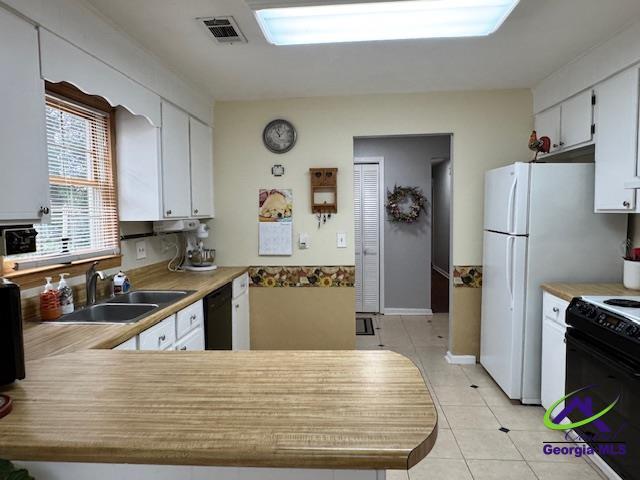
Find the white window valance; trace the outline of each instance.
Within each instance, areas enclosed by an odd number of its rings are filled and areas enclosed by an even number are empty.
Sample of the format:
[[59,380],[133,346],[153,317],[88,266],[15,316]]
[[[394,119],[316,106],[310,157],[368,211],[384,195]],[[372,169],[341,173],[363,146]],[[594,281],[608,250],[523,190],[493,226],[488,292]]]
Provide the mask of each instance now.
[[113,106],[122,106],[134,114],[144,116],[154,127],[161,127],[161,100],[159,96],[115,69],[63,39],[43,28],[40,28],[41,70],[42,77],[46,80],[54,83],[65,82],[72,84],[89,95],[97,95],[104,98]]

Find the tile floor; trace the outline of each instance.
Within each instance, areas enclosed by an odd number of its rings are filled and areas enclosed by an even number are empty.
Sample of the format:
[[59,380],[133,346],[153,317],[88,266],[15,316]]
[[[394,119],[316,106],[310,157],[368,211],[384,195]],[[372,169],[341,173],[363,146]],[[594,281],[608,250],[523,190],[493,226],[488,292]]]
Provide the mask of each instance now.
[[[543,480],[600,480],[604,478],[582,458],[545,456],[541,452],[542,442],[560,438],[561,434],[548,431],[542,424],[543,407],[523,406],[510,401],[480,365],[449,365],[444,358],[448,341],[448,314],[435,314],[431,316],[373,316],[376,336],[357,336],[357,348],[362,349],[389,349],[407,356],[420,368],[435,401],[439,417],[439,432],[435,447],[425,459],[409,471],[387,471],[387,480]],[[507,432],[499,431],[506,427]]]

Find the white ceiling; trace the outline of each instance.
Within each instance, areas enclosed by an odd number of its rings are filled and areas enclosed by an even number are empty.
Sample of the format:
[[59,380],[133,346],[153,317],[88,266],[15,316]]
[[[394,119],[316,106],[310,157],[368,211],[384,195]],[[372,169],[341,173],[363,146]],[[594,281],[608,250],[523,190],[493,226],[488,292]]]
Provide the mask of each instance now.
[[[640,19],[640,0],[523,0],[499,30],[491,36],[482,38],[440,39],[303,46],[275,47],[266,42],[250,10],[242,0],[86,0],[109,21],[163,60],[172,69],[219,100],[386,93],[531,87],[556,69]],[[223,45],[215,43],[195,17],[233,15],[249,42],[245,44]]]

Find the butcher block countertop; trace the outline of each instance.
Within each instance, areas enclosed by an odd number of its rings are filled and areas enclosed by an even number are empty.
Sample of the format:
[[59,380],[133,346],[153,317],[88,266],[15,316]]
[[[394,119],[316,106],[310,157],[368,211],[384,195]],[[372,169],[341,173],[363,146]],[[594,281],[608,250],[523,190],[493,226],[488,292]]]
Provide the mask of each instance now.
[[640,296],[640,291],[627,289],[621,284],[595,283],[548,283],[541,286],[543,290],[559,298],[569,301],[576,297],[584,296],[588,295],[593,296]]
[[40,461],[299,468],[407,469],[419,462],[431,449],[437,436],[437,415],[433,402],[418,368],[404,356],[388,351],[336,351],[158,352],[87,350],[33,361],[26,380],[3,389],[14,398],[14,412],[0,420],[0,458]]
[[156,310],[142,320],[134,324],[117,324],[103,325],[25,322],[24,330],[25,357],[27,362],[52,355],[88,349],[111,349],[189,305],[197,301],[246,272],[248,267],[221,267],[211,272],[184,272],[176,273],[168,271],[165,263],[142,270],[132,278],[134,290],[194,290],[194,293],[164,308]]

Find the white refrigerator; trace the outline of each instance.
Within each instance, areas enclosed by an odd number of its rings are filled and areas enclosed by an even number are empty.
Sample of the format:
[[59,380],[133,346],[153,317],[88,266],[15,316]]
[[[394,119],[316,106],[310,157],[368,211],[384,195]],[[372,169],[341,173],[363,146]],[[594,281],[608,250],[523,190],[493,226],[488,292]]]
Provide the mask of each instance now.
[[549,282],[620,282],[622,274],[621,246],[627,235],[627,215],[594,213],[594,164],[577,164],[516,163],[486,172],[483,262],[483,277],[480,362],[509,397],[527,404],[540,404],[542,321],[542,297],[541,284]]

